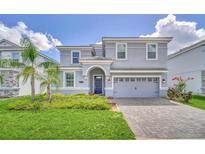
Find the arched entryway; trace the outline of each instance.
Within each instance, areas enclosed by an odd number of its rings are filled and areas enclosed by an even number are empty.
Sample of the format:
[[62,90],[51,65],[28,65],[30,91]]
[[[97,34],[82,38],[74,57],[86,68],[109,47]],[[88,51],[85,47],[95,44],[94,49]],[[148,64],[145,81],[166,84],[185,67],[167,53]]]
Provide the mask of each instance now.
[[104,95],[105,93],[104,86],[105,88],[105,73],[103,69],[99,67],[94,67],[90,69],[88,73],[89,79],[89,81],[90,93],[99,94],[100,94]]

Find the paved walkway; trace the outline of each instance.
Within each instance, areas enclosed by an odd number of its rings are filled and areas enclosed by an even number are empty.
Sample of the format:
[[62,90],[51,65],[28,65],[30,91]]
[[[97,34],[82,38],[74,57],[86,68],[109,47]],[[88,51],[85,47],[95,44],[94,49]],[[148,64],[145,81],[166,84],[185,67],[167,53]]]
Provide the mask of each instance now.
[[117,103],[119,108],[123,113],[129,125],[135,134],[138,139],[188,139],[205,138],[205,111],[195,108],[191,107],[187,105],[171,103],[171,102],[165,99],[159,98],[135,98],[137,99],[131,98],[133,99],[114,99],[113,101]]

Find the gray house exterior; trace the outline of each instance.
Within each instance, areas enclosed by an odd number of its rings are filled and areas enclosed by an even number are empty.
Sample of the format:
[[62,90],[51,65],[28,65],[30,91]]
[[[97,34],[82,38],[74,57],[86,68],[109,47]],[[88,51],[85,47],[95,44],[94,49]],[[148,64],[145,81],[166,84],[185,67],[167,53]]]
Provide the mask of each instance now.
[[97,44],[85,46],[59,46],[57,47],[60,52],[60,71],[61,85],[53,91],[66,94],[83,93],[90,93],[101,94],[110,97],[160,97],[166,96],[167,84],[167,44],[171,41],[172,37],[102,37],[102,44]]
[[187,82],[187,90],[192,91],[197,94],[205,94],[205,40],[203,40],[201,41],[196,43],[192,45],[182,49],[175,53],[168,56],[168,69],[169,71],[168,76],[169,80],[168,84],[171,88],[172,85],[173,87],[174,81],[172,81],[172,78],[176,76],[180,76],[184,78],[191,77],[195,78],[194,79]]
[[[30,80],[28,80],[24,85],[22,82],[23,79],[21,77],[18,81],[16,77],[20,70],[20,69],[8,67],[9,68],[0,68],[0,74],[3,75],[3,84],[0,85],[0,97],[14,97],[18,96],[29,95],[31,94],[30,87]],[[0,41],[0,59],[14,59],[21,62],[22,61],[21,57],[21,53],[23,49],[23,48],[18,45],[11,42],[7,40],[3,39],[1,40]],[[40,63],[44,61],[53,61],[53,62],[58,64],[56,61],[39,52],[39,55],[37,59],[37,63]],[[35,84],[36,88],[35,89],[37,94],[44,92],[40,87],[40,81],[36,79]],[[42,71],[40,68],[38,71]]]

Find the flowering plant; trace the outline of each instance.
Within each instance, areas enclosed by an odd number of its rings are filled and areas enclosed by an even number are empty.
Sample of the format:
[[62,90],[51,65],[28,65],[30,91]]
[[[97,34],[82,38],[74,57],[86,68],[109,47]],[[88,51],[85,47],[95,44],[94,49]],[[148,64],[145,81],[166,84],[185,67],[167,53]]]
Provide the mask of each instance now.
[[177,82],[177,84],[174,84],[175,87],[177,91],[181,92],[185,92],[185,91],[187,84],[186,82],[190,80],[194,80],[194,78],[192,77],[184,78],[184,79],[180,76],[181,77],[176,77],[172,78],[172,80],[176,80]]
[[175,77],[173,78],[172,79],[172,80],[176,80],[178,82],[176,83],[175,83],[173,88],[169,88],[167,92],[167,95],[170,99],[175,100],[183,100],[183,102],[187,102],[185,103],[189,102],[189,101],[192,97],[192,92],[186,92],[187,81],[191,80],[195,80],[194,79],[193,77],[184,78],[180,77]]

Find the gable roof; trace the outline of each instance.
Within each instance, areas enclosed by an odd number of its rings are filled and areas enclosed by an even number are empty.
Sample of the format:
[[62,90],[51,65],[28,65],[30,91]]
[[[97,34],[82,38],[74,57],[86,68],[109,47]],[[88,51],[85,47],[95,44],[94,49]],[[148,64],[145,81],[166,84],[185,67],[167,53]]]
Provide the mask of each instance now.
[[[11,46],[2,46],[0,45],[0,49],[3,50],[18,50],[16,49],[20,50],[24,49],[20,46],[8,40],[4,39],[2,39],[1,41],[0,39],[0,44],[3,43],[4,42],[8,44],[9,45]],[[42,53],[39,51],[38,54],[39,52],[39,56],[43,57],[49,60],[50,61],[54,62],[54,63],[58,64],[60,63],[55,60]]]
[[[22,48],[20,46],[8,40],[4,39],[3,39],[1,40],[0,41],[0,47],[4,47],[8,48],[13,47],[18,48]],[[6,43],[8,45],[1,46],[2,43]]]
[[204,46],[205,44],[205,40],[201,40],[201,41],[195,43],[191,45],[181,49],[178,51],[172,54],[168,55],[168,59],[171,59],[177,56],[190,51],[201,46]]
[[105,41],[163,41],[170,42],[172,39],[172,37],[102,37],[102,40]]

